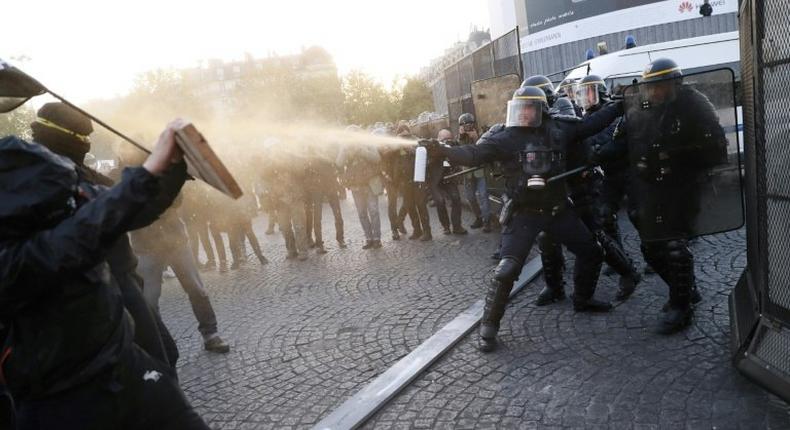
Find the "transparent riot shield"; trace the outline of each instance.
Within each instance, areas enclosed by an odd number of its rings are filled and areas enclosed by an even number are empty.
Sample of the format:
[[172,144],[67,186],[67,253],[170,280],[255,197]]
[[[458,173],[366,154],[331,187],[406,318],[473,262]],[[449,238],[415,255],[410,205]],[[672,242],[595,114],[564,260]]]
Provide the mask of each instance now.
[[624,104],[629,155],[629,215],[638,229],[643,242],[687,238],[739,229],[744,224],[744,204],[742,194],[741,148],[739,143],[734,74],[731,69],[719,69],[674,78],[636,84],[627,87],[624,93]]

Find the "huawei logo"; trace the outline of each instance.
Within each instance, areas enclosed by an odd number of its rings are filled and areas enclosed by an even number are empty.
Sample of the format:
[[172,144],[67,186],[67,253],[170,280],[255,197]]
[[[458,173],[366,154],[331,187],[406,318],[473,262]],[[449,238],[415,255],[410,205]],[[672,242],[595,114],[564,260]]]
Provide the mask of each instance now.
[[694,8],[693,4],[689,1],[684,1],[679,5],[678,10],[680,13],[691,12],[692,12]]

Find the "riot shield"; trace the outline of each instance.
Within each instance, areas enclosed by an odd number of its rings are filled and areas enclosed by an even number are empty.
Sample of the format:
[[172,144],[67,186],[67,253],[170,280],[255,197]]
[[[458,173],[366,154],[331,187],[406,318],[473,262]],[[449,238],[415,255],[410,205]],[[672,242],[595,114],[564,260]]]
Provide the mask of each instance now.
[[520,77],[514,73],[493,78],[482,80],[472,82],[471,87],[472,97],[477,123],[481,130],[486,130],[492,126],[499,123],[504,123],[506,117],[507,107],[507,103],[511,98],[514,91],[519,88],[521,81]]
[[679,239],[723,232],[740,228],[744,222],[744,206],[742,191],[741,151],[738,136],[734,73],[729,69],[719,69],[675,78],[640,83],[627,87],[624,93],[624,104],[630,168],[629,213],[643,241]]

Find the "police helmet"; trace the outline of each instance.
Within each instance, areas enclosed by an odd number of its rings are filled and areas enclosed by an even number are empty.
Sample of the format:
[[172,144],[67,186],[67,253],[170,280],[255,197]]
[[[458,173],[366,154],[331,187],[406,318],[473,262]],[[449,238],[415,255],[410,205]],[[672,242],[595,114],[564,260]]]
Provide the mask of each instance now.
[[661,58],[655,60],[647,65],[642,74],[642,82],[652,82],[683,77],[682,71],[678,64],[670,58]]
[[549,105],[553,104],[555,97],[555,91],[554,86],[550,79],[543,75],[534,75],[529,77],[522,82],[521,87],[532,86],[540,88],[545,94]]
[[605,101],[609,96],[608,90],[606,85],[602,78],[597,75],[591,74],[585,77],[576,85],[576,96],[575,100],[586,110],[590,110],[591,108],[595,108]]
[[539,127],[542,122],[542,116],[548,113],[548,104],[545,92],[540,88],[536,86],[522,86],[514,92],[512,99],[508,101],[507,110],[506,127]]
[[574,107],[572,102],[566,97],[561,97],[556,100],[553,106],[551,111],[559,115],[572,116],[576,116],[576,111]]

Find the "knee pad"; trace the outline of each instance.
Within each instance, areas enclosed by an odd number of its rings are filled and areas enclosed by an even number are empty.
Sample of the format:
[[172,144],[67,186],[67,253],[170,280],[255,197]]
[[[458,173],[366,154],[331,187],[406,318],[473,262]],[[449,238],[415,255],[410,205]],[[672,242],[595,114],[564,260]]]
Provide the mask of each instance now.
[[497,266],[494,270],[494,280],[501,282],[512,282],[519,276],[522,266],[514,257],[503,257]]

